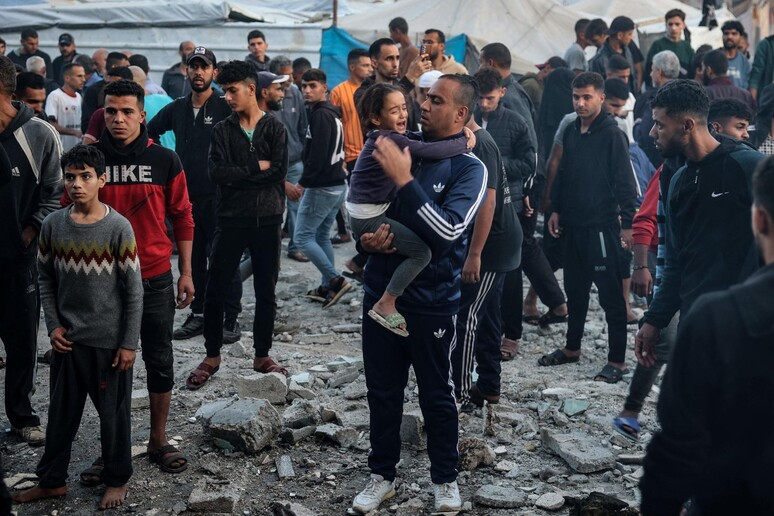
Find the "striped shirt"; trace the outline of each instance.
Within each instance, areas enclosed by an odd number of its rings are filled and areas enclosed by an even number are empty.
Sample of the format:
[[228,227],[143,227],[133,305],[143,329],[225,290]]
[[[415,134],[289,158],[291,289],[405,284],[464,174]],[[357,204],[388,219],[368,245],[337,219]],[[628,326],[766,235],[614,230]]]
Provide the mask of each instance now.
[[342,115],[341,119],[344,131],[345,155],[345,161],[348,163],[357,159],[364,145],[364,138],[354,99],[354,93],[360,86],[346,80],[334,88],[330,93],[330,101],[332,104],[340,107],[342,111]]

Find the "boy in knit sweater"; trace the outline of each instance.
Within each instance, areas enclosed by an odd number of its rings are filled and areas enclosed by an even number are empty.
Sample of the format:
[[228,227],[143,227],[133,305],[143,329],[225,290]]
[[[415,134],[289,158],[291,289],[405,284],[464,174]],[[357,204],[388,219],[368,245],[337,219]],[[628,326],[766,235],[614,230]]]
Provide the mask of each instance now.
[[134,232],[128,220],[99,200],[98,193],[107,180],[104,156],[95,146],[78,145],[63,155],[61,160],[66,190],[74,204],[47,216],[41,228],[38,258],[40,296],[53,352],[51,367],[51,388],[46,447],[36,472],[40,480],[38,486],[12,495],[17,504],[63,495],[67,492],[66,479],[72,444],[79,427],[87,395],[91,398],[100,416],[100,435],[104,467],[102,478],[107,487],[100,503],[100,509],[116,508],[123,503],[132,471],[130,425],[132,370],[138,344],[142,310],[143,290]]

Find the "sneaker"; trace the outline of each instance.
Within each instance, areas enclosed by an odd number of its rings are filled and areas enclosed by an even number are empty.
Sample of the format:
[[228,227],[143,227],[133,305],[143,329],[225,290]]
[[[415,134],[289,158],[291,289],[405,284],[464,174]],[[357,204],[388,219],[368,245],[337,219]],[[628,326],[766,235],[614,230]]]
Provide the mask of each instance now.
[[453,482],[442,484],[433,484],[433,488],[435,499],[435,512],[441,512],[458,511],[462,509],[462,505],[457,482],[453,480]]
[[351,242],[352,238],[348,233],[343,233],[345,234],[337,234],[333,237],[330,239],[333,246],[334,245],[340,245],[342,244]]
[[331,280],[327,295],[322,307],[324,309],[336,304],[342,296],[353,287],[341,276],[339,276]]
[[241,329],[239,324],[236,319],[228,320],[228,319],[224,322],[223,333],[223,344],[231,344],[237,342],[241,337]]
[[203,316],[191,313],[187,318],[183,324],[178,328],[173,331],[173,340],[186,340],[203,334],[204,326],[204,320]]
[[352,508],[356,513],[365,514],[375,509],[384,501],[391,498],[396,495],[394,481],[387,481],[380,475],[372,474],[369,482],[365,488],[355,497]]
[[16,428],[12,428],[12,432],[20,437],[30,446],[34,447],[43,446],[46,440],[45,429],[41,426],[28,426],[30,427]]

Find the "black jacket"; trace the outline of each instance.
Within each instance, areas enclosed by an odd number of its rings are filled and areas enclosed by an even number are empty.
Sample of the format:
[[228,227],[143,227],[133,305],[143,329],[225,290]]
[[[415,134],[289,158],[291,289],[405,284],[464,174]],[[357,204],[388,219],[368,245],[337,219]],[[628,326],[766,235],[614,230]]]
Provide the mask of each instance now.
[[[237,113],[233,113],[227,118],[216,125],[212,132],[209,159],[209,175],[216,188],[216,208],[219,225],[231,227],[252,227],[263,225],[281,224],[285,205],[284,183],[288,166],[286,129],[278,119],[266,112],[255,128],[252,141],[248,139],[241,127]],[[260,171],[259,160],[271,160],[271,167],[265,171]]]
[[[521,115],[500,105],[495,111],[489,114],[486,127],[486,131],[492,136],[500,152],[508,179],[511,199],[516,212],[521,212],[523,205],[523,197],[530,194],[530,190],[536,174],[537,160],[536,149],[530,137],[528,123]],[[478,108],[475,113],[475,121],[483,127],[483,114]]]
[[160,110],[147,125],[149,136],[155,141],[159,141],[160,136],[168,131],[174,131],[176,142],[175,150],[181,159],[186,175],[189,197],[193,202],[198,198],[215,195],[215,185],[211,182],[208,172],[208,155],[212,131],[216,124],[228,117],[232,112],[227,102],[214,90],[212,94],[199,111],[195,120],[193,114],[192,94],[180,97]]
[[304,171],[299,183],[305,188],[310,188],[343,185],[346,177],[343,167],[345,157],[343,137],[343,126],[341,122],[341,109],[327,101],[314,104],[310,109],[309,122],[303,154]]
[[582,134],[580,117],[564,131],[563,144],[564,152],[552,190],[553,210],[561,216],[560,223],[567,226],[593,226],[617,224],[619,215],[622,228],[630,230],[636,209],[637,192],[636,181],[630,159],[626,134],[618,126],[612,117],[602,112],[594,120],[586,133]]
[[81,129],[82,133],[86,133],[93,113],[103,105],[104,101],[103,91],[106,83],[103,79],[86,88],[83,92],[83,96],[81,112]]

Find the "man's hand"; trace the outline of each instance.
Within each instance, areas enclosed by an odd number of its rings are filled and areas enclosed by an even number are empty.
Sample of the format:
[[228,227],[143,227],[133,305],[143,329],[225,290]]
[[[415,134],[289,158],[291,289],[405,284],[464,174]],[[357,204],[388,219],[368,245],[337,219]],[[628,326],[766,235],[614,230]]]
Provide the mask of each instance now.
[[384,172],[395,184],[399,188],[412,181],[413,177],[411,174],[411,156],[408,147],[404,148],[403,151],[388,137],[380,136],[376,142],[376,148],[372,154],[381,166]]
[[465,136],[467,140],[466,147],[468,150],[472,150],[475,146],[477,141],[474,132],[469,129],[468,127],[464,127],[463,130]]
[[558,213],[552,213],[548,223],[549,232],[553,238],[559,238],[561,234],[562,230],[560,226],[560,217]]
[[523,200],[523,212],[524,216],[528,218],[532,216],[534,213],[534,208],[531,207],[530,199],[529,196],[525,196]]
[[67,353],[71,351],[74,344],[75,343],[64,338],[68,331],[65,327],[56,327],[50,334],[50,341],[53,349],[60,353]]
[[390,224],[383,224],[373,233],[364,233],[360,238],[360,244],[364,251],[371,254],[381,253],[388,254],[393,253],[397,250],[391,246],[392,242],[394,238],[394,234],[390,233]]
[[37,230],[32,226],[26,226],[23,230],[21,235],[23,243],[25,248],[29,247],[32,242],[37,236]]
[[646,367],[652,367],[656,364],[657,358],[655,347],[661,331],[649,323],[644,323],[638,332],[635,338],[635,354],[640,364]]
[[298,185],[295,185],[285,180],[285,192],[288,199],[292,201],[299,201],[303,193],[303,188]]
[[259,165],[259,169],[262,171],[266,171],[270,169],[271,167],[271,161],[267,160],[260,160],[258,161]]
[[112,366],[118,372],[123,372],[128,370],[133,367],[136,357],[136,351],[124,348],[119,348],[116,353]]
[[647,267],[639,269],[633,271],[631,277],[631,288],[635,295],[642,297],[646,297],[652,294],[654,283],[649,269]]
[[623,248],[628,250],[632,249],[633,242],[632,229],[620,229],[620,236]]
[[480,256],[476,256],[469,254],[464,264],[462,274],[462,279],[464,283],[469,284],[480,282],[480,274],[481,260]]
[[422,55],[420,54],[412,61],[405,75],[406,78],[414,85],[421,75],[426,72],[432,70],[432,63],[428,60],[423,60],[426,55]]
[[176,299],[177,303],[176,309],[183,309],[189,306],[193,302],[195,292],[191,274],[181,274],[178,280],[177,288],[178,292]]

